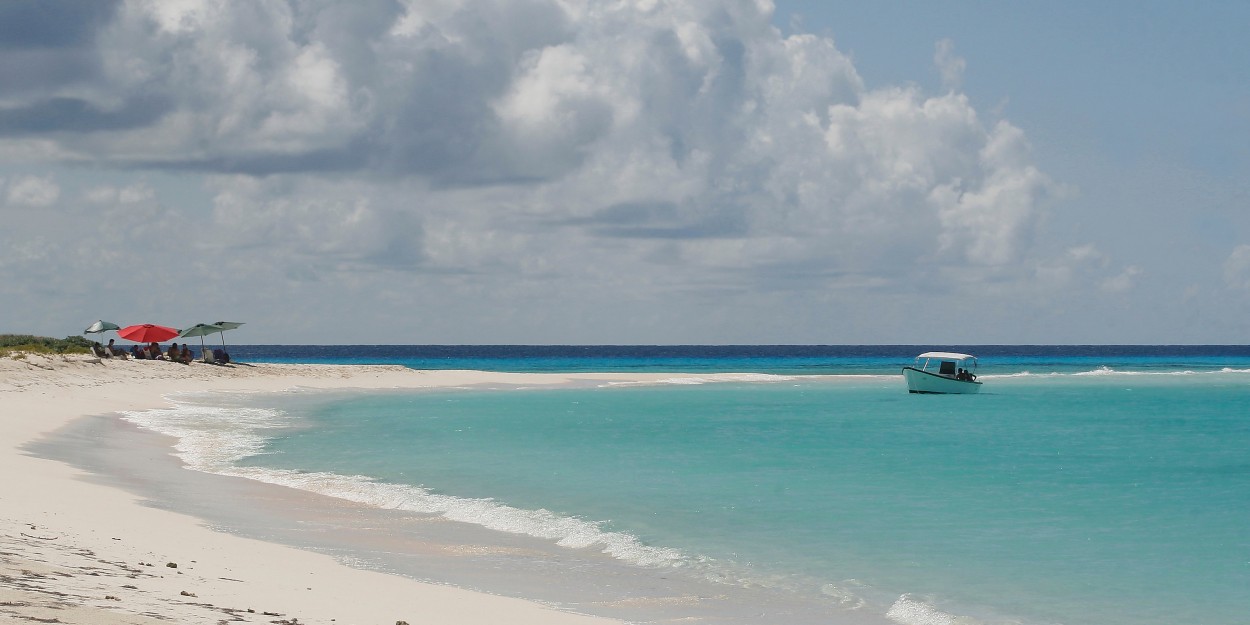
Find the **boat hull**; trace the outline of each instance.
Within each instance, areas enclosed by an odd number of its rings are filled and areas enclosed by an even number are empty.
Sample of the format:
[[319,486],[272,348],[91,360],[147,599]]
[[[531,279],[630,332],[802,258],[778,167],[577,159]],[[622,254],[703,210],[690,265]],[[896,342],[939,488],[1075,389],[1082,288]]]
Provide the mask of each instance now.
[[928,394],[978,394],[983,383],[975,381],[958,380],[952,377],[924,371],[911,367],[903,367],[902,372],[907,382],[909,393]]

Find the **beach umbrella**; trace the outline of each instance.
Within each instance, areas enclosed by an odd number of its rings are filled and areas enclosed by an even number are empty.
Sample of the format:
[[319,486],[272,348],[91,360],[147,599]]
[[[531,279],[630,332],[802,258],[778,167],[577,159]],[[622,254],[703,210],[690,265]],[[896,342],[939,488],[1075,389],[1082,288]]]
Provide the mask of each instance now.
[[[111,322],[106,322],[102,320],[99,320],[83,331],[83,334],[101,334],[107,331],[121,329],[118,325]],[[97,337],[97,342],[100,342],[101,337]]]
[[182,331],[178,336],[184,338],[197,336],[201,338],[202,350],[206,350],[203,337],[206,335],[223,331],[223,327],[212,324],[198,323]]
[[97,337],[96,342],[98,343],[102,342],[102,335],[104,332],[112,330],[119,330],[120,328],[117,324],[110,322],[106,322],[102,320],[99,320],[83,331],[83,335],[90,334],[97,334],[101,335]]
[[221,338],[223,347],[223,350],[226,346],[224,339],[224,331],[229,330],[236,329],[242,325],[244,325],[244,322],[239,322],[217,321],[210,325],[218,326],[222,330],[222,334]]
[[120,326],[111,322],[107,322],[99,320],[83,331],[83,334],[96,333],[101,333],[112,330],[119,330]]
[[118,336],[124,339],[141,343],[161,342],[178,336],[179,330],[172,328],[151,324],[139,324],[125,327],[118,331]]

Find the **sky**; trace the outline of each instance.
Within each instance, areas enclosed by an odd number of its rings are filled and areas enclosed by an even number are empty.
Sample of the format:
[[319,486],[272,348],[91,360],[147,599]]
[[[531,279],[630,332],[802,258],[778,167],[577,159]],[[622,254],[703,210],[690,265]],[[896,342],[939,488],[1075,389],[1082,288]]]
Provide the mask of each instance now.
[[1250,341],[1250,56],[1249,3],[1201,1],[846,2],[839,0],[304,0],[237,2],[214,0],[16,0],[0,6],[0,333],[76,335],[95,320],[186,326],[219,320],[243,321],[231,344],[1242,344]]

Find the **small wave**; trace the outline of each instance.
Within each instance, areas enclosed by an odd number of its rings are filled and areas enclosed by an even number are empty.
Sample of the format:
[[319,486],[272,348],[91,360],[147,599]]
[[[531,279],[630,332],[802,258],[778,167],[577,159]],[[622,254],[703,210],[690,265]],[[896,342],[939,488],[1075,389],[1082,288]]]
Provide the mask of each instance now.
[[1026,371],[1007,374],[987,374],[977,375],[978,379],[984,380],[991,379],[1003,379],[1029,377],[1047,377],[1060,375],[1056,373],[1044,374],[1036,374]]
[[1106,375],[1108,374],[1099,370],[1094,371],[1069,373],[1053,372],[1037,373],[1026,371],[1012,373],[994,374],[981,374],[976,377],[980,380],[992,380],[1022,378],[1033,378],[1046,379],[1077,376]]
[[1151,371],[1118,370],[1106,366],[1102,366],[1096,369],[1086,371],[1037,373],[1026,371],[998,374],[983,374],[977,377],[983,380],[1021,378],[1045,378],[1121,376],[1125,377],[1144,376],[1184,376],[1209,375],[1235,373],[1250,373],[1250,369],[1242,369],[1224,368],[1219,370],[1199,371],[1191,370]]
[[175,403],[173,408],[122,413],[125,419],[139,426],[178,439],[174,446],[177,454],[190,468],[207,472],[214,472],[239,460],[264,453],[265,438],[255,432],[287,425],[291,422],[281,411],[257,408],[227,408],[181,403]]
[[[1197,375],[1201,372],[1190,370],[1164,371],[1125,371],[1115,370],[1104,366],[1092,371],[1073,373],[1072,376],[1106,376],[1110,375],[1127,376],[1184,376]],[[1213,371],[1207,373],[1217,373]]]
[[737,373],[735,374],[717,374],[713,379],[720,381],[743,382],[765,382],[788,381],[795,380],[794,376],[774,374],[752,373]]
[[632,534],[604,530],[601,523],[562,515],[544,509],[529,510],[512,507],[489,499],[463,498],[440,494],[419,486],[379,482],[367,476],[349,476],[326,472],[305,472],[283,469],[237,466],[239,460],[264,453],[266,438],[261,434],[264,430],[294,425],[295,420],[281,411],[261,408],[217,407],[176,402],[172,408],[122,413],[125,419],[141,427],[176,438],[175,453],[192,470],[247,479],[290,487],[375,507],[436,515],[452,520],[479,525],[493,530],[526,535],[554,541],[557,545],[574,549],[598,548],[612,557],[643,566],[681,566],[692,561],[679,550],[645,545]]
[[1111,375],[1117,373],[1116,371],[1106,366],[1102,366],[1097,369],[1091,371],[1077,372],[1070,375],[1075,376],[1098,376]]
[[620,382],[611,382],[604,385],[614,387],[668,385],[698,385],[716,383],[739,382],[776,382],[791,381],[799,378],[793,376],[774,374],[750,373],[719,373],[702,376],[695,375],[689,376],[678,376],[653,380],[643,380]]
[[897,600],[886,613],[886,617],[902,625],[979,625],[980,621],[968,617],[952,615],[939,609],[928,603],[914,599],[909,595],[904,594]]
[[575,549],[596,548],[615,558],[643,566],[679,566],[689,560],[683,553],[674,549],[648,546],[631,534],[603,530],[600,523],[562,515],[544,509],[526,510],[499,503],[491,499],[463,498],[436,493],[419,486],[378,482],[366,476],[347,476],[326,472],[308,472],[250,467],[233,467],[220,470],[215,473],[286,486],[380,508],[436,515],[455,521],[473,524],[497,531],[526,535],[554,541],[559,546]]

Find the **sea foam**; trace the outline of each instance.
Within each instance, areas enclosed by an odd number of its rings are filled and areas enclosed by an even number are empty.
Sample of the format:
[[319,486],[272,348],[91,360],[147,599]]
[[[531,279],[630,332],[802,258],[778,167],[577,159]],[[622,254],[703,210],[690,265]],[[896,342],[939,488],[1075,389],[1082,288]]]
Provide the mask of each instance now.
[[529,510],[513,507],[488,498],[464,498],[437,493],[419,486],[381,482],[367,476],[244,466],[236,464],[246,458],[265,453],[265,430],[292,426],[294,420],[283,411],[263,408],[217,407],[176,401],[172,408],[122,413],[125,419],[141,427],[176,438],[175,454],[192,470],[247,479],[294,488],[375,507],[441,516],[450,520],[479,525],[493,530],[525,535],[553,541],[560,546],[575,549],[594,548],[617,559],[647,567],[682,566],[695,561],[678,550],[647,545],[631,534],[603,530],[602,523],[558,514],[545,509]]
[[964,616],[957,616],[942,611],[930,604],[913,598],[908,595],[902,595],[890,608],[886,613],[886,617],[902,625],[980,625],[980,621]]

